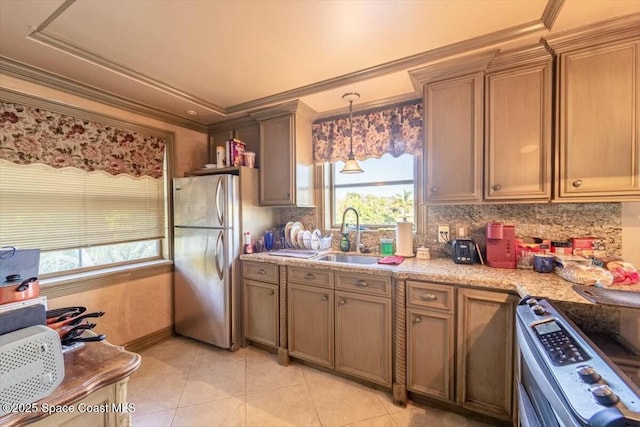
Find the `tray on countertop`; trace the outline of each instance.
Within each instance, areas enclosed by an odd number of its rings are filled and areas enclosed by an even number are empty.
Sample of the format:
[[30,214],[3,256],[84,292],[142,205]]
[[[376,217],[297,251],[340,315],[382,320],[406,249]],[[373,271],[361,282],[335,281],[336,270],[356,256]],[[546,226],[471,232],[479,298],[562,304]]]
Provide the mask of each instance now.
[[594,303],[627,307],[636,308],[640,308],[640,292],[629,291],[603,288],[596,288],[596,287],[574,284],[573,289],[588,300]]
[[307,259],[315,256],[319,254],[319,250],[313,250],[291,249],[281,249],[269,253],[269,255],[276,256],[299,258]]

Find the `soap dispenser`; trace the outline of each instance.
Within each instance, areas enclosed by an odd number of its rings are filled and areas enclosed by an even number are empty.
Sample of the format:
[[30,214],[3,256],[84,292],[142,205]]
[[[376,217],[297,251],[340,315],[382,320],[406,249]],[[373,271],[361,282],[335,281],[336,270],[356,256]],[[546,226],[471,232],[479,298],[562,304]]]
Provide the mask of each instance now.
[[340,247],[341,251],[346,252],[348,252],[350,248],[350,243],[348,237],[348,224],[345,224],[344,231],[341,238],[340,243]]

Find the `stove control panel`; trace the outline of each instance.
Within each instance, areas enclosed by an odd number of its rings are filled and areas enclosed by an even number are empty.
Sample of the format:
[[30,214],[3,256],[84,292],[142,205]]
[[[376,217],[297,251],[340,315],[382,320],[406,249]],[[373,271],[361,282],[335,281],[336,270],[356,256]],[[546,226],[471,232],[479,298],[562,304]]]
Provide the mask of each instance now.
[[[551,380],[552,387],[560,392],[561,399],[565,399],[572,411],[586,425],[613,425],[611,424],[588,424],[589,420],[602,414],[624,412],[625,419],[640,420],[640,395],[637,388],[629,381],[620,376],[609,359],[596,348],[568,318],[549,302],[543,299],[530,298],[522,301],[516,310],[518,343],[521,347],[527,347],[531,352],[523,352],[522,363],[539,365],[544,376]],[[533,355],[525,358],[524,353]],[[640,425],[631,423],[619,425]]]
[[[559,366],[583,362],[591,358],[565,329],[561,324],[554,319],[548,319],[532,325],[532,326],[551,361],[555,365]],[[535,308],[540,306],[533,306],[535,314]]]

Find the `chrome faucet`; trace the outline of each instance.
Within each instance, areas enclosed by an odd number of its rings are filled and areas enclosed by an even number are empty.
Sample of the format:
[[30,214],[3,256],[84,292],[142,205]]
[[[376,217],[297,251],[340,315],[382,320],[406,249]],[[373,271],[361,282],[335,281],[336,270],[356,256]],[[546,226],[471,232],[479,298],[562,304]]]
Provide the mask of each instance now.
[[340,231],[341,236],[344,232],[345,226],[345,218],[348,211],[352,211],[355,213],[356,217],[356,239],[355,243],[356,249],[356,253],[360,253],[361,252],[360,247],[360,233],[359,214],[356,209],[352,207],[349,207],[344,210],[342,218],[342,223]]

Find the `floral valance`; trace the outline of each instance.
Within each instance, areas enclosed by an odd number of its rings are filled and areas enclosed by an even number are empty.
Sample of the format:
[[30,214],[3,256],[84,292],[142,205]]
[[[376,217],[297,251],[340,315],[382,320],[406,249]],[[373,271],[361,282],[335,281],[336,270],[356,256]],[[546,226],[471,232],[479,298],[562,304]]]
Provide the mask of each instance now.
[[154,136],[144,135],[134,131],[116,128],[112,126],[45,110],[34,107],[0,101],[0,158],[19,164],[41,163],[58,168],[70,166],[87,171],[103,171],[112,175],[127,174],[135,177],[146,176],[157,178],[162,176],[166,139]]
[[[353,142],[353,149],[356,159],[379,158],[388,153],[395,157],[405,154],[417,155],[422,152],[423,138],[423,113],[422,102],[417,101],[407,104],[390,107],[380,110],[353,114],[352,123],[354,135]],[[346,116],[322,121],[313,124],[312,129],[314,161],[318,163],[345,160],[349,154],[350,136],[349,118]]]

